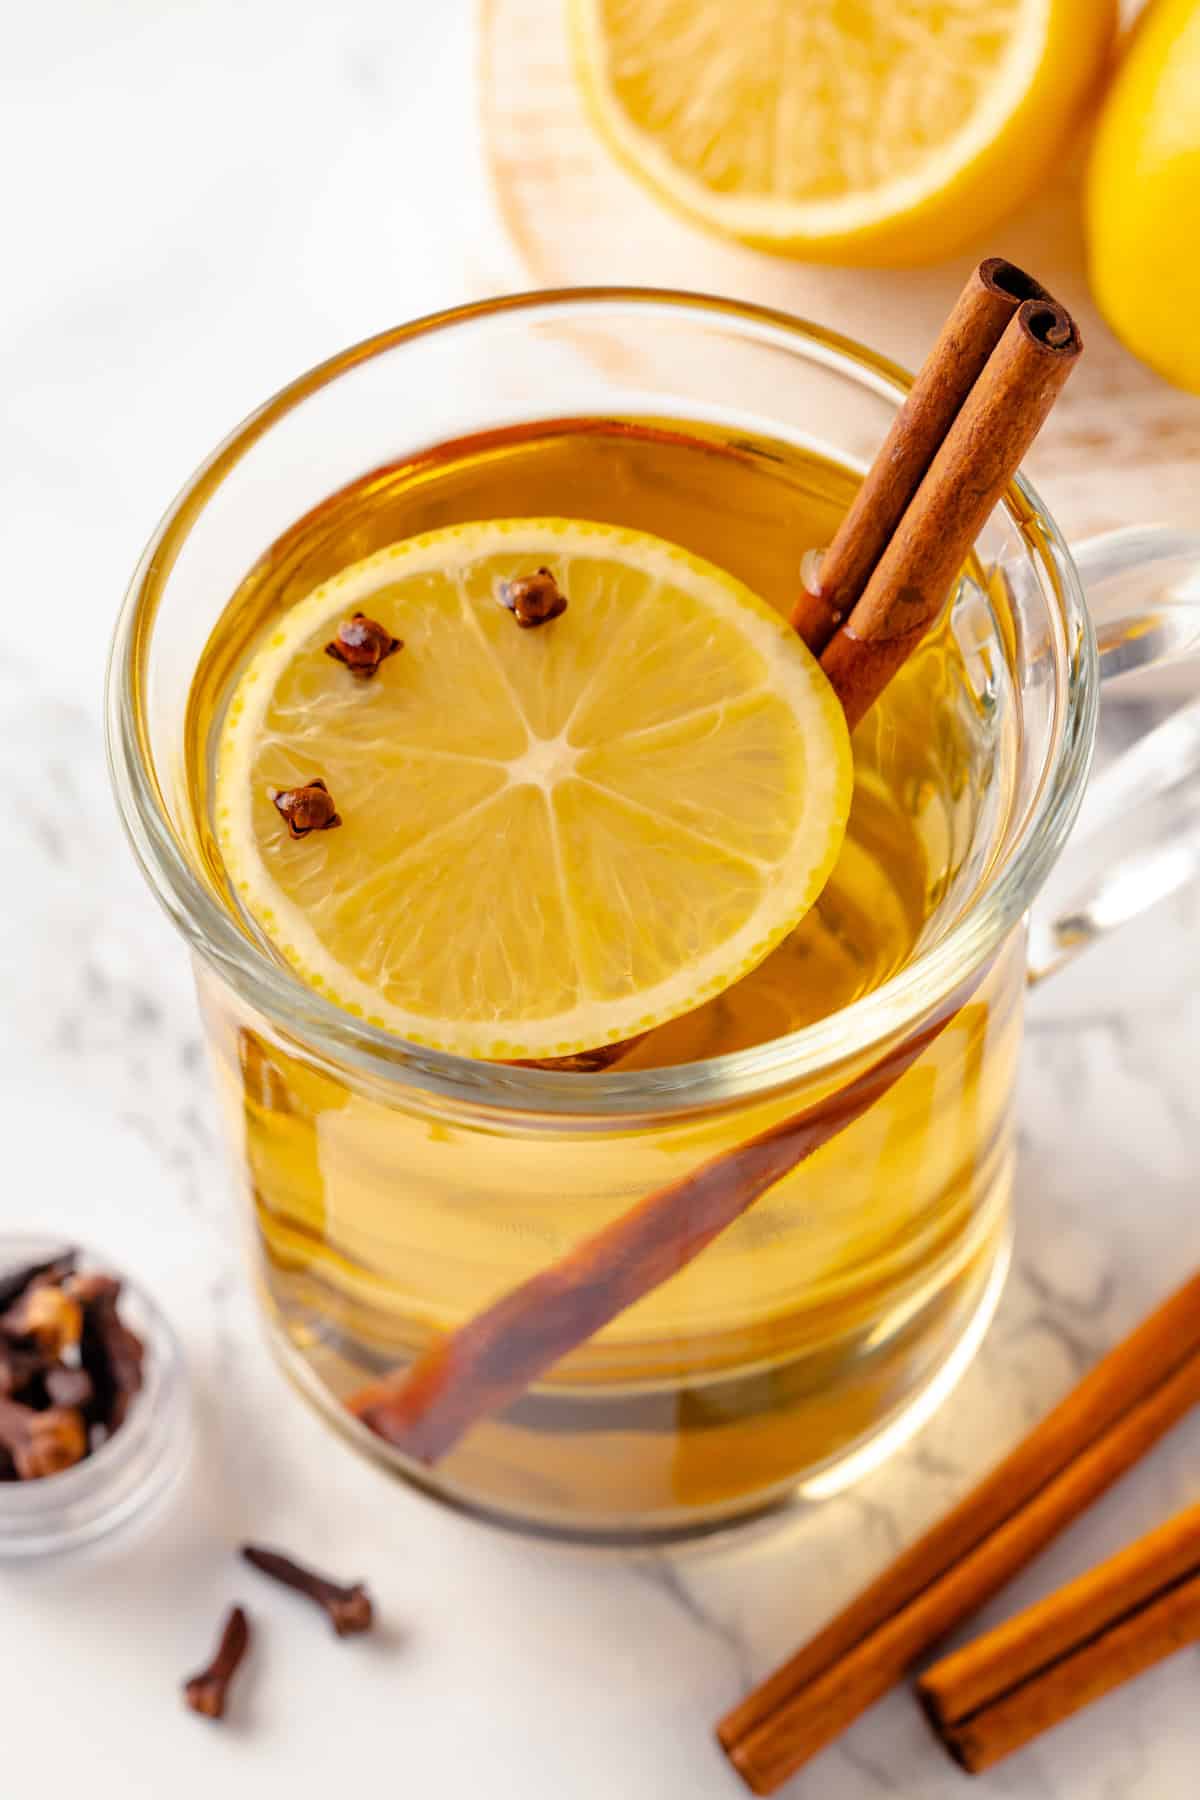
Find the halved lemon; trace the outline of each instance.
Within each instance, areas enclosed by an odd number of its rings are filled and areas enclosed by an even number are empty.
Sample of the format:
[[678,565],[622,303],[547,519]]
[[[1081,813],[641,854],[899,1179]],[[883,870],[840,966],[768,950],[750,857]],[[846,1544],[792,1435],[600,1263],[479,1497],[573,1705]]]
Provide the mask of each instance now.
[[941,256],[979,237],[1043,179],[1099,78],[1117,27],[1117,0],[570,0],[577,69],[591,112],[613,151],[659,195],[708,226],[765,248],[826,261],[899,264]]
[[[227,710],[217,753],[216,824],[227,872],[248,914],[306,981],[339,1005],[407,1039],[490,1060],[556,1057],[620,1041],[695,1006],[759,963],[820,895],[842,842],[853,784],[847,726],[830,688],[807,648],[773,610],[728,574],[657,538],[610,526],[547,518],[459,525],[395,544],[338,573],[277,621],[241,676]],[[369,680],[357,679],[323,648],[353,613],[362,611],[404,644]],[[547,566],[569,601],[561,618],[523,630],[501,602],[505,582]],[[272,796],[319,778],[326,783],[342,824],[294,839]]]

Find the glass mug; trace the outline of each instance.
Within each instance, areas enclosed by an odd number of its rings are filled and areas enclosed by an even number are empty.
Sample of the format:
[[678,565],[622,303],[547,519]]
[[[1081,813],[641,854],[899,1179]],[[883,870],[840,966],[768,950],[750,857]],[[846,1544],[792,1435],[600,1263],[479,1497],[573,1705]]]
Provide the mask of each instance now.
[[[272,1344],[299,1389],[367,1454],[437,1497],[502,1523],[589,1540],[669,1538],[833,1491],[884,1457],[926,1419],[968,1363],[990,1319],[1007,1269],[1015,1075],[1026,983],[1192,874],[1198,852],[1169,829],[1200,758],[1200,723],[1184,708],[1104,777],[1108,802],[1071,906],[1027,935],[1027,914],[1073,824],[1088,779],[1102,679],[1189,651],[1200,638],[1200,538],[1153,529],[1119,533],[1070,551],[1031,488],[1019,480],[989,522],[950,615],[971,739],[945,886],[904,966],[852,1004],[771,1041],[706,1059],[588,1074],[480,1063],[400,1043],[326,1002],[264,948],[227,901],[188,779],[185,719],[192,675],[231,595],[271,545],[349,483],[455,438],[556,419],[641,418],[719,426],[726,440],[792,445],[861,471],[905,392],[904,374],[860,346],[782,314],[696,295],[589,289],[469,305],[378,336],[305,375],[245,422],[186,486],[145,552],[118,623],[108,688],[109,754],[122,817],[145,875],[189,944],[235,1164],[253,1213],[256,1271]],[[837,1097],[870,1070],[924,1046],[899,1080],[692,1258],[465,1430],[436,1460],[401,1453],[357,1420],[346,1400],[421,1354],[659,1191],[766,1130]],[[860,778],[883,774],[890,747],[865,728],[855,738]]]

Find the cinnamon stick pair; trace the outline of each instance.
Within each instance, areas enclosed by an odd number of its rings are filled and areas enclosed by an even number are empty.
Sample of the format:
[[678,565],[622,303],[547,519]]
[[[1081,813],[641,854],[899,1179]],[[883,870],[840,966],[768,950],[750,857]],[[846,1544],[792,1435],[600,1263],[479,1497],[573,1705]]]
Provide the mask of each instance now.
[[1005,260],[992,257],[973,272],[832,543],[821,559],[818,590],[802,594],[792,614],[793,625],[813,651],[843,704],[851,729],[859,722],[938,617],[977,536],[1030,448],[1082,350],[1080,334],[1069,314],[1032,278]]
[[950,1754],[970,1773],[980,1773],[1037,1736],[1200,1637],[1200,1505],[1195,1505],[1084,1576],[934,1666],[918,1681],[918,1691],[934,1730]]
[[[737,1770],[755,1794],[769,1794],[894,1686],[932,1645],[976,1611],[1200,1401],[1200,1275],[1195,1276],[1113,1350],[1004,1462],[827,1626],[719,1723],[717,1736]],[[953,1670],[937,1690],[955,1695],[960,1673]],[[968,1704],[977,1690],[965,1682]]]

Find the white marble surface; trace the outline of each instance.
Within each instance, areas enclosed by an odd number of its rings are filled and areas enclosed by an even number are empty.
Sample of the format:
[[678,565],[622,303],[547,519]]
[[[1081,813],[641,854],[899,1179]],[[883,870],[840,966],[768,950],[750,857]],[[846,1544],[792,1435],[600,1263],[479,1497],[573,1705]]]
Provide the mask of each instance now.
[[[357,1463],[288,1393],[256,1336],[183,955],[131,868],[108,798],[99,730],[101,663],[119,593],[153,519],[204,450],[276,383],[353,337],[446,300],[512,282],[508,253],[488,210],[472,137],[470,20],[464,3],[368,0],[291,9],[278,0],[66,0],[10,19],[0,81],[0,165],[6,170],[6,277],[0,289],[0,489],[6,599],[0,610],[0,1141],[0,1230],[36,1225],[89,1239],[155,1287],[184,1335],[199,1421],[191,1478],[153,1528],[61,1565],[0,1571],[6,1642],[1,1793],[322,1798],[362,1786],[407,1795],[719,1800],[741,1792],[709,1737],[713,1718],[966,1485],[1200,1256],[1197,1198],[1200,905],[1188,895],[1035,997],[1025,1069],[1016,1268],[982,1355],[939,1417],[905,1453],[850,1494],[765,1535],[672,1557],[600,1558],[530,1547],[443,1515]],[[983,1791],[1022,1800],[1195,1800],[1200,1739],[1193,1650],[991,1774]],[[965,1781],[934,1749],[907,1693],[873,1711],[788,1790],[826,1800],[951,1800]],[[1200,1421],[1183,1426],[991,1609],[998,1617],[1197,1497]],[[373,1580],[387,1626],[378,1639],[339,1646],[281,1594],[244,1582],[228,1548],[250,1532]],[[225,1732],[184,1714],[175,1683],[205,1656],[219,1607],[244,1592],[262,1624],[260,1649]]]

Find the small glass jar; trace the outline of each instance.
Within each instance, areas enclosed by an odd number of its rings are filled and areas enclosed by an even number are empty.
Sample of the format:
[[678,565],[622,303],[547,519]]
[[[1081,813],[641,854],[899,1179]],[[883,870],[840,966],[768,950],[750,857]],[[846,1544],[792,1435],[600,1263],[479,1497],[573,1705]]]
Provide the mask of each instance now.
[[[186,1466],[191,1443],[191,1413],[189,1387],[181,1348],[171,1325],[146,1291],[128,1279],[103,1256],[81,1247],[78,1260],[82,1268],[110,1273],[122,1279],[121,1316],[145,1345],[144,1382],[120,1428],[92,1455],[66,1471],[39,1480],[0,1483],[0,1562],[32,1558],[72,1550],[109,1535],[165,1498]],[[64,1249],[61,1240],[25,1235],[0,1235],[0,1271],[48,1260]]]

